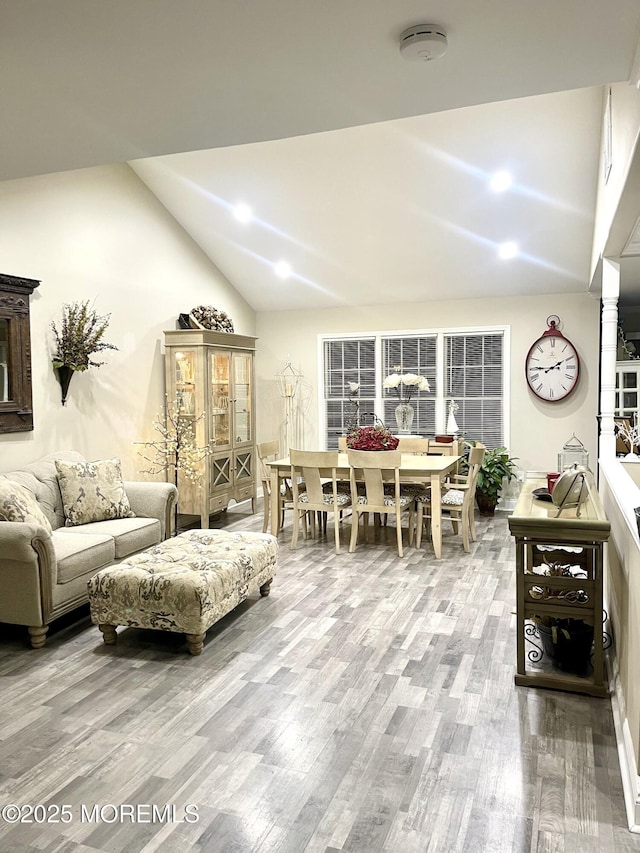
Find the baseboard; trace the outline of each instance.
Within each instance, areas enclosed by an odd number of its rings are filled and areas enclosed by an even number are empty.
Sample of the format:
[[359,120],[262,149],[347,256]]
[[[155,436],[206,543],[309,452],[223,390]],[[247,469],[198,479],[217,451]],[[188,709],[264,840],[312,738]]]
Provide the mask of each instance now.
[[612,655],[607,655],[607,668],[609,675],[612,709],[614,724],[627,818],[628,827],[631,832],[640,834],[640,780],[636,768],[636,760],[627,718],[624,697],[622,693],[616,658]]

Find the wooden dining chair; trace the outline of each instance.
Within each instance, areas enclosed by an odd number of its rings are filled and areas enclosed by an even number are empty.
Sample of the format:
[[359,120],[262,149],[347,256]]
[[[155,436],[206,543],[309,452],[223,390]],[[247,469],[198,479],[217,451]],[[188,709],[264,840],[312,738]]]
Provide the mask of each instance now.
[[[303,521],[305,539],[307,534],[307,519],[313,519],[313,513],[322,513],[325,520],[328,513],[333,513],[334,521],[335,551],[340,553],[340,512],[351,505],[351,496],[338,488],[336,470],[338,466],[338,451],[308,451],[291,449],[289,455],[291,466],[291,478],[294,516],[291,550],[295,550],[297,546],[299,523]],[[331,484],[331,490],[327,491],[328,480]]]
[[[394,515],[396,520],[398,556],[403,557],[402,532],[402,514],[409,510],[409,530],[412,526],[414,501],[412,497],[406,496],[401,493],[399,472],[402,454],[399,450],[387,451],[363,451],[347,449],[350,471],[352,515],[352,527],[349,552],[355,551],[357,541],[360,515],[364,515],[363,521],[365,542],[366,538],[368,514],[373,513],[382,516]],[[364,487],[364,494],[359,493],[359,485]]]
[[[404,454],[417,455],[428,455],[433,444],[428,437],[405,437],[399,436],[397,450]],[[402,495],[408,497],[412,500],[415,498],[416,494],[424,491],[424,483],[419,483],[406,478],[401,478],[400,488]],[[393,493],[393,485],[388,483],[385,487],[385,492],[389,494]],[[409,544],[412,544],[413,536],[413,527],[411,526],[409,530]],[[387,516],[382,516],[382,523],[386,525]]]
[[404,437],[400,436],[397,449],[403,453],[419,455],[425,455],[429,453],[430,449],[430,439],[427,437]]
[[[463,547],[466,553],[470,551],[470,541],[476,541],[475,518],[474,510],[475,498],[475,490],[478,473],[483,460],[486,448],[482,445],[477,445],[470,450],[468,464],[468,473],[464,475],[452,475],[443,483],[441,499],[442,518],[449,517],[452,523],[454,533],[458,533],[459,525],[461,529]],[[416,496],[416,546],[420,548],[423,524],[431,519],[431,491],[426,491]]]
[[[264,503],[263,533],[268,532],[271,501],[271,472],[266,463],[273,461],[279,458],[280,453],[278,440],[257,443],[256,450],[260,471]],[[283,527],[285,510],[293,509],[293,496],[291,487],[287,478],[280,478],[280,488],[279,504],[281,515],[279,527]]]

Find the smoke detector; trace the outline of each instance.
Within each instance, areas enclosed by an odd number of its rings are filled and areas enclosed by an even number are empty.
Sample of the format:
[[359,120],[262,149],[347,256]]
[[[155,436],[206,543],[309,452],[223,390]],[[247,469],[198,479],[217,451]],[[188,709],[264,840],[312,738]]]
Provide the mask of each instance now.
[[443,56],[447,49],[447,36],[443,28],[432,24],[423,24],[410,27],[403,32],[400,37],[400,53],[405,59],[413,61],[428,61],[438,59]]

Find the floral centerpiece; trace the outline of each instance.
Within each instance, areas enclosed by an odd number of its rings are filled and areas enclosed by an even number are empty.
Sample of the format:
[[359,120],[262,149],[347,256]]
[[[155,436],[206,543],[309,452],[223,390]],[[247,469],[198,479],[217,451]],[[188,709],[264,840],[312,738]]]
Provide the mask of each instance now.
[[347,435],[346,442],[348,448],[359,450],[378,451],[394,450],[398,447],[399,439],[392,434],[386,427],[379,425],[374,426],[364,426]]
[[[426,378],[414,373],[401,373],[395,372],[383,379],[383,388],[393,389],[398,397],[399,402],[395,412],[396,420],[398,428],[401,433],[408,433],[413,422],[414,412],[410,402],[414,394],[420,391],[430,391],[430,385]],[[401,369],[394,366],[394,370]]]

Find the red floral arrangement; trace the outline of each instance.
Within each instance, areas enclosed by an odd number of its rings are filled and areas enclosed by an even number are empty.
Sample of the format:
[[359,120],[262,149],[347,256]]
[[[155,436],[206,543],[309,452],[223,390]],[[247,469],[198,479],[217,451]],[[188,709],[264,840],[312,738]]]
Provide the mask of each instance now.
[[388,429],[382,426],[364,426],[347,435],[346,443],[348,448],[359,450],[375,451],[394,450],[398,447],[399,441]]

